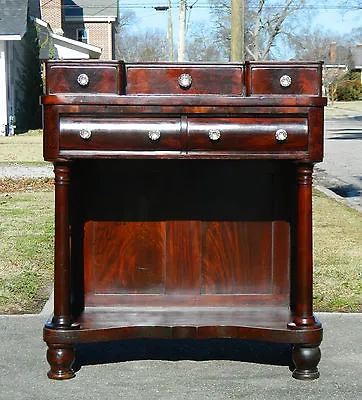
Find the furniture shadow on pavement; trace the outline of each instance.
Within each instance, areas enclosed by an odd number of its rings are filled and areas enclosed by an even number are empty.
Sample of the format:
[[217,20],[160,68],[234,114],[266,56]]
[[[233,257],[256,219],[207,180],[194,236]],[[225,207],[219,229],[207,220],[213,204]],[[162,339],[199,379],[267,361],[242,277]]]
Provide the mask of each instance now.
[[72,370],[79,371],[82,366],[100,364],[116,363],[120,362],[144,360],[156,360],[175,361],[186,360],[199,361],[224,360],[257,363],[292,367],[293,364],[291,356],[291,345],[283,343],[274,343],[233,339],[207,339],[203,340],[181,339],[174,340],[160,339],[134,339],[129,340],[89,343],[83,343],[75,345],[75,361]]

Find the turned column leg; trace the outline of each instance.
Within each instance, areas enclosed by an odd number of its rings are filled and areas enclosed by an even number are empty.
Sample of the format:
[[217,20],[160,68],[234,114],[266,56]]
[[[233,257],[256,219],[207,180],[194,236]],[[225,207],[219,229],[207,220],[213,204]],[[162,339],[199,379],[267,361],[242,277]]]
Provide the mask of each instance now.
[[313,290],[312,286],[313,282],[312,275],[313,271],[312,248],[312,179],[313,165],[309,164],[301,164],[297,166],[297,210],[296,243],[297,252],[296,259],[296,283],[293,289],[295,294],[295,305],[293,323],[298,326],[307,326],[314,325],[316,321],[313,315]]
[[[70,255],[70,239],[69,216],[69,200],[70,168],[68,163],[56,163],[54,166],[55,178],[55,247],[54,270],[54,315],[50,327],[52,329],[72,329],[70,298],[71,300],[71,278]],[[45,339],[48,343],[47,359],[51,368],[47,376],[52,379],[67,379],[72,378],[74,374],[71,368],[74,358],[74,353],[73,346],[68,344],[50,343],[45,336]]]
[[57,163],[54,168],[55,176],[55,249],[54,272],[54,316],[52,321],[55,328],[69,328],[71,325],[71,319],[70,300],[71,296],[70,289],[71,276],[70,265],[70,240],[69,217],[69,187],[70,181],[69,172],[69,165],[65,163],[63,164]]
[[75,375],[71,367],[74,361],[74,351],[73,346],[69,345],[59,344],[48,344],[47,357],[48,362],[51,368],[48,373],[47,376],[51,379],[61,380],[73,378]]
[[[313,270],[312,247],[312,182],[313,164],[297,164],[297,206],[296,229],[296,247],[295,280],[293,286],[294,301],[293,304],[293,320],[288,326],[292,329],[320,329],[321,325],[316,319],[313,314]],[[293,373],[293,377],[299,379],[315,379],[319,377],[317,366],[320,359],[320,354],[319,343],[308,343],[302,344],[294,345],[293,354],[293,359],[296,368]]]
[[321,358],[321,352],[319,346],[297,345],[293,346],[292,358],[296,368],[293,372],[292,376],[296,379],[305,380],[311,380],[319,378],[319,372],[317,366]]

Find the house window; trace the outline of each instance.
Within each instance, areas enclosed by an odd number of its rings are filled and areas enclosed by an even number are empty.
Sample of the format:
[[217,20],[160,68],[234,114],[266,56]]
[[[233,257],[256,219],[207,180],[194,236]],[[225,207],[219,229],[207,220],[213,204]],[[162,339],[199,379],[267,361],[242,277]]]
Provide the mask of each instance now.
[[77,29],[77,40],[84,43],[88,43],[88,30],[86,29]]

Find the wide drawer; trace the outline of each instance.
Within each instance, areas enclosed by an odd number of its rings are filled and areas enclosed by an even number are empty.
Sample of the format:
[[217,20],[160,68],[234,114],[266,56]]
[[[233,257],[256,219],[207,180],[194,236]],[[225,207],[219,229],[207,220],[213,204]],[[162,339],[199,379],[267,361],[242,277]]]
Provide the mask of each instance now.
[[47,81],[47,94],[66,93],[89,94],[117,94],[122,93],[123,79],[123,64],[119,62],[76,62],[63,62],[55,61],[47,63],[46,71]]
[[189,148],[190,151],[237,151],[260,152],[285,152],[306,151],[308,146],[308,128],[307,119],[302,117],[284,118],[277,117],[273,118],[266,117],[252,118],[244,117],[236,118],[217,118],[212,120],[205,118],[189,118],[188,122]]
[[65,116],[60,118],[60,150],[111,150],[115,151],[126,150],[132,151],[173,150],[180,150],[181,146],[180,141],[180,119],[165,118],[165,119],[147,117],[143,118],[108,118],[104,117],[100,118],[91,118],[72,116]]
[[311,63],[303,65],[293,65],[271,64],[247,63],[246,71],[247,81],[247,95],[310,95],[321,96],[321,63]]
[[184,65],[171,66],[165,65],[146,65],[127,65],[127,79],[126,94],[210,94],[233,95],[240,95],[244,93],[244,77],[243,66],[231,65],[208,66],[207,68],[203,65],[198,66]]

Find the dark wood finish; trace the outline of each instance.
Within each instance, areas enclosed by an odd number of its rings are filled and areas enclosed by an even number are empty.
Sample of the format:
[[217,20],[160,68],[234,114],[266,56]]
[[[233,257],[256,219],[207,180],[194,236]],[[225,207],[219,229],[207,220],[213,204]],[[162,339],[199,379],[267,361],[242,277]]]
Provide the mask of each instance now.
[[70,305],[71,289],[70,285],[71,281],[70,248],[69,214],[68,197],[68,193],[70,181],[69,172],[69,165],[58,163],[54,165],[55,181],[55,249],[54,272],[54,280],[58,283],[54,288],[54,293],[55,297],[53,323],[56,328],[69,328],[71,325],[71,309]]
[[[209,64],[126,64],[114,62],[47,62],[47,94],[42,99],[44,107],[44,157],[55,164],[55,288],[54,315],[44,327],[44,339],[48,344],[49,377],[53,379],[72,379],[73,345],[77,343],[135,338],[238,338],[290,343],[294,345],[293,356],[296,367],[293,376],[298,379],[314,379],[318,377],[319,345],[322,339],[322,328],[312,310],[312,224],[311,189],[313,164],[321,160],[323,153],[323,107],[326,101],[321,96],[321,65],[317,63],[256,63],[215,65]],[[177,79],[183,72],[192,75],[190,88],[181,88]],[[279,85],[279,74],[290,74],[293,84],[286,90]],[[79,74],[87,71],[91,78],[88,86],[82,87],[75,82]],[[276,132],[281,129],[287,132],[286,140],[277,140]],[[210,138],[215,132],[221,133],[219,138]]]
[[[132,64],[127,66],[127,81],[126,94],[133,94],[208,94],[231,95],[242,95],[244,92],[244,68],[240,65],[224,65],[220,64],[216,65],[208,64],[191,65],[185,64],[147,64]],[[178,82],[178,78],[183,74],[189,74],[192,78],[192,82],[190,86],[186,88],[181,87]]]
[[[110,61],[106,62],[88,61],[87,63],[79,62],[74,62],[55,61],[49,63],[46,71],[47,77],[46,94],[65,93],[92,94],[119,94],[123,92],[123,84],[124,76],[123,69],[124,65],[122,62]],[[82,87],[77,81],[79,74],[86,74],[89,79],[89,83]]]
[[[256,62],[247,62],[246,67],[247,95],[291,95],[295,94],[300,95],[313,95],[320,96],[322,92],[320,63],[308,63],[304,64],[296,63],[272,63],[268,65]],[[289,87],[283,87],[280,83],[280,78],[284,75],[288,75],[291,79],[291,83]]]
[[[247,118],[249,117],[235,118],[226,117],[222,118],[216,118],[210,121],[210,118],[189,118],[188,123],[189,151],[228,151],[288,153],[302,151],[307,151],[307,122],[306,118],[295,118],[293,119],[273,117],[266,118],[262,117],[257,118]],[[290,134],[287,141],[280,143],[275,140],[275,134],[278,129],[286,129]],[[218,129],[221,133],[221,138],[214,142],[209,139],[208,135],[209,129]]]

